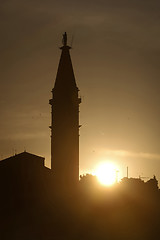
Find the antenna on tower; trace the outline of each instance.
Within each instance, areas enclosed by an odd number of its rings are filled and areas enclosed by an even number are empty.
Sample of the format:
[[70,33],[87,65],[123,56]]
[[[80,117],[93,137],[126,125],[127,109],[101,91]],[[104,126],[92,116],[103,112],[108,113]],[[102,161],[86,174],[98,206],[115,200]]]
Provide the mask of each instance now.
[[127,168],[127,179],[128,177],[128,171],[129,173],[128,169],[128,165]]

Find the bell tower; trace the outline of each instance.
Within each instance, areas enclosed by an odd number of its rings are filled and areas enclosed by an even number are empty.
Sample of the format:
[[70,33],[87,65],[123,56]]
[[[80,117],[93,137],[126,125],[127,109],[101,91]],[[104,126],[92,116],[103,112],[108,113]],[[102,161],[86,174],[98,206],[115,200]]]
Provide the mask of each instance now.
[[76,84],[75,78],[70,55],[70,51],[71,47],[67,45],[67,35],[65,31],[62,41],[63,45],[60,49],[62,50],[57,73],[54,87],[52,90],[52,98],[49,102],[51,106],[51,165],[51,169],[53,173],[56,184],[63,184],[63,186],[73,185],[79,182],[79,178],[79,105],[81,102],[81,98],[78,97],[78,88]]

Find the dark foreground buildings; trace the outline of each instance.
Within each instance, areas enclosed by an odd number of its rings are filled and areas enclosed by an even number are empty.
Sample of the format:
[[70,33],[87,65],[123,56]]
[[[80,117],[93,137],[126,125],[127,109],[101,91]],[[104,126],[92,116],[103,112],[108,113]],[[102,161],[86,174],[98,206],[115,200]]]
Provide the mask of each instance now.
[[50,101],[52,111],[51,132],[51,169],[44,167],[44,158],[25,152],[16,155],[0,161],[0,240],[144,240],[160,240],[160,234],[159,219],[160,217],[160,195],[156,178],[151,179],[146,183],[139,179],[131,179],[125,178],[116,187],[109,189],[105,189],[97,184],[95,177],[87,175],[79,180],[79,105],[81,101],[79,97],[69,52],[70,48],[67,44],[67,36],[65,32],[63,36],[63,42],[62,51],[55,83],[52,93],[52,98]]

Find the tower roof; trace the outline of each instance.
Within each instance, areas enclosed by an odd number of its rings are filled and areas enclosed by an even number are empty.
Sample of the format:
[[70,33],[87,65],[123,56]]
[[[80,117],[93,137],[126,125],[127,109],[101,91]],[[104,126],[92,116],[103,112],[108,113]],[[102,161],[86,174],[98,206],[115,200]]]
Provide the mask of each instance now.
[[65,89],[66,91],[70,89],[77,88],[74,73],[72,63],[69,50],[71,49],[71,47],[67,45],[67,36],[66,31],[63,35],[63,39],[62,40],[63,46],[60,48],[62,51],[59,63],[56,79],[54,89],[55,91],[58,87],[58,89]]

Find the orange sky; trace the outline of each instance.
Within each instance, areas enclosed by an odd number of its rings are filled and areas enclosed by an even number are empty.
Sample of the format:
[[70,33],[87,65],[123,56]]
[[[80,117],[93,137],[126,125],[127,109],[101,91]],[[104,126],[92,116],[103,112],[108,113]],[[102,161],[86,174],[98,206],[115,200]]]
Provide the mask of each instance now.
[[0,5],[1,31],[0,47],[1,53],[0,90],[1,88],[0,101],[1,116],[0,121],[0,159],[4,158],[24,150],[50,158],[50,131],[48,127],[50,123],[50,107],[47,101],[52,97],[50,92],[53,87],[60,55],[61,37],[64,31],[68,32],[69,43],[73,40],[73,49],[71,55],[77,83],[82,99],[82,103],[80,107],[80,121],[82,125],[80,132],[80,166],[81,172],[92,171],[99,162],[108,159],[117,163],[123,176],[126,174],[126,167],[129,166],[130,176],[143,176],[152,177],[155,173],[160,181],[160,106],[160,82],[159,77],[160,47],[159,16],[160,2],[156,0],[148,0],[139,2],[138,0],[83,1],[79,2],[73,1],[35,1],[13,0],[11,1],[1,1]]

